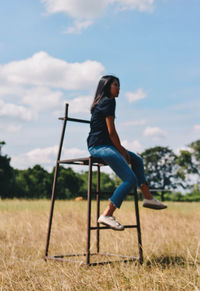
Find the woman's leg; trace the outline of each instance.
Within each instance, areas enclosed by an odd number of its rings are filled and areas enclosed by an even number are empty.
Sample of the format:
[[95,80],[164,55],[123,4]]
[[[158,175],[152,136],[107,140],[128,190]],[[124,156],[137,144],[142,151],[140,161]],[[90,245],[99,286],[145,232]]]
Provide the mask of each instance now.
[[133,170],[138,180],[138,185],[144,197],[143,206],[148,208],[155,209],[163,209],[167,208],[167,206],[161,202],[155,199],[152,195],[149,188],[148,183],[147,185],[144,169],[143,160],[141,157],[134,153],[129,151],[129,154],[131,158],[131,162]]
[[145,176],[143,160],[140,156],[130,151],[128,151],[129,154],[131,158],[131,162],[133,170],[138,180],[138,186],[139,186],[142,193],[145,199],[152,199],[153,196],[152,195],[149,189],[148,185],[146,181],[146,176]]
[[103,213],[104,216],[112,216],[114,212],[116,209],[115,205],[110,201],[110,202],[106,208]]
[[153,197],[150,191],[149,187],[147,183],[145,183],[141,185],[140,188],[141,191],[145,199],[152,199]]
[[[114,192],[110,199],[110,200],[115,207],[116,208],[120,208],[121,204],[125,197],[131,190],[133,187],[137,187],[138,182],[137,179],[136,175],[134,173],[130,168],[128,164],[122,155],[116,150],[114,146],[97,146],[99,147],[94,147],[89,149],[91,155],[95,157],[99,157],[103,159],[112,169],[122,181],[122,182]],[[112,206],[107,211],[111,211]]]
[[103,213],[98,219],[98,222],[108,226],[115,230],[121,231],[124,230],[124,226],[119,223],[112,215],[117,207],[119,208],[124,198],[131,188],[137,183],[136,178],[133,172],[129,167],[127,163],[121,154],[112,146],[101,146],[95,147],[89,149],[90,154],[94,157],[99,157],[103,159],[123,181],[120,185],[114,192],[110,199],[110,203],[109,204]]
[[130,191],[134,186],[137,187],[137,179],[135,175],[121,154],[112,146],[102,146],[98,147],[94,147],[89,149],[90,153],[93,157],[99,157],[103,159],[123,181],[120,185],[114,192],[110,199],[110,202],[103,214],[99,217],[98,222],[106,225],[116,230],[124,230],[124,226],[122,225],[112,216],[116,208],[120,208],[122,202],[125,197]]

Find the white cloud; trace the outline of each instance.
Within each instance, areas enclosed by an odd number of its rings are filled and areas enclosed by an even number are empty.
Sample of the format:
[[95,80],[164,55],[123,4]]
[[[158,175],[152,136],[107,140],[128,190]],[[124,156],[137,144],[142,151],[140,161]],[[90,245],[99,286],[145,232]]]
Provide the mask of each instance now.
[[84,150],[82,150],[78,148],[73,147],[73,148],[64,149],[63,152],[63,158],[65,159],[69,159],[73,158],[89,156],[89,155],[88,151]]
[[6,103],[2,100],[0,100],[0,116],[7,117],[17,118],[18,119],[30,121],[38,118],[38,113],[42,111],[47,111],[50,109],[54,109],[54,111],[62,106],[64,102],[63,99],[64,93],[58,90],[52,90],[46,87],[35,86],[35,87],[26,90],[26,86],[16,86],[11,84],[6,86],[0,86],[0,99],[11,99],[13,102],[20,103],[20,106],[13,103]]
[[92,102],[92,96],[80,96],[72,100],[67,101],[67,102],[69,105],[69,109],[70,113],[89,113],[91,104]]
[[115,2],[119,4],[119,5],[122,10],[126,9],[127,10],[138,10],[142,12],[146,11],[148,12],[152,12],[154,8],[153,5],[155,1],[156,0],[115,0]]
[[24,92],[24,96],[22,97],[22,101],[23,103],[28,105],[32,108],[33,108],[38,112],[46,109],[53,108],[55,109],[56,108],[63,104],[62,98],[63,94],[61,91],[55,91],[48,89],[50,88],[42,87],[36,87],[34,88],[33,88]]
[[66,14],[74,20],[74,25],[66,30],[67,33],[80,33],[84,29],[88,27],[93,23],[95,19],[103,15],[106,11],[106,9],[111,5],[115,5],[112,7],[119,11],[122,10],[137,10],[141,12],[152,12],[154,8],[153,5],[155,0],[83,0],[40,0],[44,5],[48,14],[62,13]]
[[39,148],[32,150],[26,153],[23,153],[19,155],[14,156],[12,159],[12,165],[17,168],[21,169],[33,166],[36,164],[49,164],[56,160],[56,155],[58,151],[58,147],[56,146],[52,146],[54,147],[49,147],[41,149]]
[[[58,150],[58,146],[56,144],[55,146],[43,148],[39,148],[29,151],[30,152],[20,154],[13,157],[11,161],[12,166],[19,169],[25,169],[28,167],[32,167],[37,164],[39,164],[46,168],[50,170],[52,170],[53,166],[55,166],[56,158]],[[70,148],[68,149],[63,149],[63,159],[69,159],[77,157],[88,156],[88,152],[85,152],[87,151],[76,148]]]
[[144,135],[148,137],[159,138],[161,138],[166,137],[167,133],[162,129],[158,127],[152,127],[148,126],[150,127],[146,127],[144,131]]
[[195,131],[200,132],[200,124],[197,124],[195,125],[194,126]]
[[146,124],[147,123],[146,120],[142,119],[138,120],[128,121],[121,124],[121,125],[126,126],[141,126]]
[[[25,91],[25,90],[22,86],[16,85],[9,83],[8,84],[5,80],[4,83],[2,79],[1,78],[1,74],[0,77],[0,97],[5,97],[12,96],[19,97],[24,95]],[[0,66],[0,73],[1,71],[1,64]]]
[[51,14],[60,13],[64,13],[68,15],[70,17],[74,19],[74,23],[72,27],[67,28],[66,33],[79,33],[83,30],[89,27],[93,23],[94,19],[98,18],[99,16],[103,15],[107,7],[114,0],[83,0],[85,1],[79,0],[41,0],[42,3],[44,3],[47,13]]
[[58,88],[67,90],[71,90],[86,89],[90,88],[103,72],[104,68],[102,64],[96,61],[87,60],[87,61],[80,63],[69,63],[63,60],[52,57],[45,52],[41,51],[41,52],[36,53],[30,58],[23,60],[11,62],[7,64],[0,66],[0,80],[2,83],[6,82],[9,84],[19,85],[46,86],[52,88]]
[[138,140],[134,140],[130,142],[126,141],[128,140],[124,140],[121,142],[124,147],[129,150],[135,152],[140,152],[142,150],[142,146]]
[[3,117],[8,117],[15,118],[23,120],[30,121],[34,116],[33,112],[27,108],[26,107],[13,104],[9,103],[5,103],[4,101],[0,100],[0,116]]
[[67,14],[72,17],[76,19],[93,19],[100,16],[104,11],[107,6],[114,1],[106,0],[83,0],[85,1],[79,0],[41,0],[41,2],[45,4],[46,9],[49,14],[58,13],[62,12]]
[[21,125],[19,124],[8,123],[4,124],[6,123],[1,123],[0,126],[1,134],[3,133],[1,132],[6,132],[15,133],[20,131],[21,129]]
[[139,88],[137,91],[133,92],[129,92],[125,93],[125,95],[129,102],[132,103],[145,98],[147,97],[147,94],[142,90],[144,89]]
[[[61,59],[55,58],[52,57],[45,52],[38,52],[28,59],[10,62],[9,64],[0,65],[0,96],[1,100],[0,116],[5,118],[9,117],[17,119],[29,121],[39,117],[39,112],[51,110],[53,113],[61,109],[63,105],[67,95],[66,91],[77,90],[87,90],[89,91],[95,87],[98,80],[104,71],[104,68],[102,64],[96,61],[87,60],[81,63],[69,63]],[[69,101],[73,112],[77,113],[89,111],[91,100],[89,96],[81,96]],[[5,102],[3,99],[11,100],[11,102]]]
[[93,22],[89,20],[82,21],[78,20],[76,21],[75,21],[73,26],[68,27],[65,32],[67,34],[80,34],[82,30],[86,29],[87,28],[92,25]]

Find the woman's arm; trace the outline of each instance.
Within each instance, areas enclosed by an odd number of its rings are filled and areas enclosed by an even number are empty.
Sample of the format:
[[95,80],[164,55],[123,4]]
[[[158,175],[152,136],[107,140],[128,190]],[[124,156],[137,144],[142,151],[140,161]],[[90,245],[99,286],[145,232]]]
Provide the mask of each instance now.
[[117,150],[121,153],[128,163],[130,162],[130,157],[127,151],[122,147],[119,137],[115,128],[114,120],[114,116],[109,116],[107,117],[106,118],[106,123],[108,130],[109,136],[114,145]]

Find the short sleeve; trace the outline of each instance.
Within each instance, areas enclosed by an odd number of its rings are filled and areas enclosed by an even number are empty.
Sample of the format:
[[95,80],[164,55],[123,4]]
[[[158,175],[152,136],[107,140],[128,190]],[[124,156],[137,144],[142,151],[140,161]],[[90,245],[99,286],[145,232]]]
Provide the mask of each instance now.
[[104,117],[113,116],[115,116],[115,99],[113,98],[109,98],[107,97],[103,99],[100,108],[101,106],[101,112],[103,113]]

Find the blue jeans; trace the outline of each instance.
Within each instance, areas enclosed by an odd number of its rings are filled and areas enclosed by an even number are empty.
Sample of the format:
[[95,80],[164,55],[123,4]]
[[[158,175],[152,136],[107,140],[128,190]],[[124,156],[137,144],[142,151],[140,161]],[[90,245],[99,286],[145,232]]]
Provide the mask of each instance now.
[[101,158],[105,161],[122,181],[122,182],[114,192],[110,199],[111,202],[119,209],[125,197],[132,189],[145,183],[146,179],[144,171],[143,161],[141,157],[134,153],[129,151],[128,152],[131,158],[131,163],[133,170],[129,167],[127,162],[118,150],[114,146],[110,145],[103,146],[99,146],[91,147],[89,149],[91,156]]

